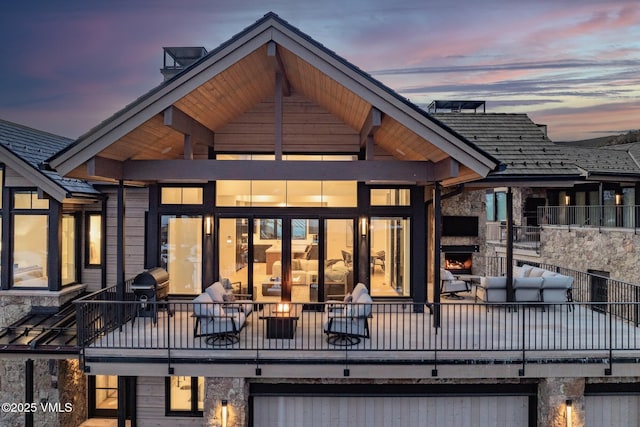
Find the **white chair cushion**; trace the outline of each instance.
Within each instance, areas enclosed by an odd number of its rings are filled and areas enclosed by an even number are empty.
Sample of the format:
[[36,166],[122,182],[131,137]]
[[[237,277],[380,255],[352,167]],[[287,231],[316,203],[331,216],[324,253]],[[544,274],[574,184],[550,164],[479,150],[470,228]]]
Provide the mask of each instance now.
[[194,299],[193,311],[195,316],[213,316],[213,302],[210,296],[205,292]]
[[553,288],[560,289],[567,289],[571,288],[573,281],[573,277],[560,275],[553,277],[548,277],[544,278],[542,287],[545,289]]
[[214,303],[215,302],[224,302],[224,295],[226,292],[224,288],[220,282],[216,282],[211,285],[205,289],[205,292],[210,296]]
[[441,269],[441,280],[455,280],[455,278],[451,272],[445,269]]

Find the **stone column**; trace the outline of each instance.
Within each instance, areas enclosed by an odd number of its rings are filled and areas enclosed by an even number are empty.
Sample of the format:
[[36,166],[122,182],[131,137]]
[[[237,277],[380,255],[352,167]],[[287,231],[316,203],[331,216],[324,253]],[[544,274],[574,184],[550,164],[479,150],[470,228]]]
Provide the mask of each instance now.
[[205,380],[205,394],[204,425],[208,427],[222,427],[222,400],[227,400],[227,427],[242,427],[248,424],[248,410],[249,384],[245,378],[230,378],[208,377]]
[[538,389],[538,427],[567,427],[566,410],[566,400],[572,400],[572,427],[580,427],[584,426],[584,396],[585,378],[547,378],[540,381]]

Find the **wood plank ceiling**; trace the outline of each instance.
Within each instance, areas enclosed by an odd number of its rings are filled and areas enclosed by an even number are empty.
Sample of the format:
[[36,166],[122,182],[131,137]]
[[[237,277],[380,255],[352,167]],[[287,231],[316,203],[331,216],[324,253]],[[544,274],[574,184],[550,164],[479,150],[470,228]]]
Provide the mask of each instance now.
[[[264,45],[209,80],[173,104],[176,107],[214,132],[222,128],[263,101],[273,99],[275,88],[275,70]],[[307,98],[328,111],[357,132],[363,127],[372,106],[358,95],[288,50],[277,46],[291,90]],[[118,161],[157,159],[162,160],[183,158],[184,138],[182,134],[165,125],[162,114],[158,114],[135,129],[101,152],[99,156]],[[374,137],[374,143],[400,160],[430,160],[436,162],[448,158],[447,154],[390,117],[383,115],[382,124]],[[194,150],[194,158],[206,158],[208,147],[196,146]]]

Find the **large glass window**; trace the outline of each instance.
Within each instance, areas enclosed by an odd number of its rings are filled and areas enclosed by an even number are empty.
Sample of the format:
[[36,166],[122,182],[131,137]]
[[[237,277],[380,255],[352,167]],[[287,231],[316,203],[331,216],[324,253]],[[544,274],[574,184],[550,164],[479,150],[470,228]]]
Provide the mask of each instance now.
[[324,296],[325,300],[338,298],[353,290],[354,282],[354,219],[326,219],[324,223],[324,244],[325,248],[324,271]]
[[191,295],[200,294],[202,287],[202,249],[203,221],[202,216],[172,215],[162,215],[161,220],[161,266],[168,271],[170,278],[170,293]]
[[371,206],[410,206],[410,193],[409,189],[372,189],[370,194],[371,198]]
[[292,207],[357,207],[357,182],[353,181],[227,181],[223,180],[216,183],[216,206],[253,206]]
[[95,407],[96,410],[107,410],[109,411],[117,409],[118,383],[118,377],[109,375],[95,375],[95,387],[94,391]]
[[197,415],[202,416],[204,409],[204,377],[173,376],[167,379],[166,391],[167,397],[167,413],[174,415]]
[[42,199],[38,198],[37,191],[32,191],[28,190],[26,191],[16,191],[14,194],[14,209],[49,209],[49,199]]
[[75,216],[69,215],[64,215],[62,219],[62,243],[61,264],[61,277],[62,285],[73,283],[77,282],[76,247],[76,220]]
[[247,218],[220,218],[218,230],[219,264],[220,279],[226,279],[227,286],[230,284],[234,292],[248,294],[248,235],[249,223]]
[[86,238],[85,257],[87,266],[96,266],[101,265],[102,261],[102,215],[97,213],[89,213],[86,218]]
[[410,222],[408,218],[397,217],[373,218],[371,221],[369,229],[370,235],[370,245],[371,249],[370,260],[371,275],[370,282],[372,296],[410,296]]
[[507,196],[505,191],[491,190],[486,192],[485,199],[487,221],[506,221],[507,213],[507,209],[506,202]]
[[281,296],[282,276],[283,271],[282,264],[282,219],[271,218],[254,219],[253,240],[253,275],[254,297],[257,299],[264,299],[268,300],[272,297],[279,301]]
[[162,187],[161,192],[161,204],[190,205],[199,205],[203,204],[203,189],[199,187]]
[[46,288],[48,285],[47,279],[48,233],[48,215],[29,215],[15,214],[14,219],[13,262],[13,287],[42,287]]

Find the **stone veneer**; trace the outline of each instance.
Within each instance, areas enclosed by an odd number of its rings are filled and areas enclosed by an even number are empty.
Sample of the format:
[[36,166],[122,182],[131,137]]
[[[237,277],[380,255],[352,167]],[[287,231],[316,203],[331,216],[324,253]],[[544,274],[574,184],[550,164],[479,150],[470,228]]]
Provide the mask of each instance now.
[[[475,385],[482,384],[491,385],[497,383],[495,379],[476,379],[472,380],[423,378],[408,382],[394,379],[384,380],[377,379],[365,380],[309,379],[255,379],[251,380],[240,378],[206,378],[205,410],[203,426],[212,427],[219,427],[221,423],[221,400],[226,399],[228,403],[228,427],[239,427],[247,425],[249,417],[248,404],[249,386],[250,382],[273,384],[283,383],[310,384],[367,384],[373,386],[384,384],[438,384]],[[550,378],[521,380],[515,379],[501,379],[499,384],[511,383],[516,384],[524,382],[529,383],[537,383],[538,387],[537,405],[538,421],[537,426],[542,427],[566,427],[566,402],[569,398],[573,403],[573,412],[572,421],[575,426],[584,426],[584,400],[585,378]],[[614,378],[607,378],[606,382],[615,382]]]
[[620,229],[574,228],[570,230],[566,227],[552,226],[544,226],[541,235],[541,261],[585,272],[590,269],[610,272],[610,278],[636,284],[640,275],[640,265],[638,261],[640,254],[640,235],[635,234],[633,229]]
[[[37,410],[34,414],[34,426],[77,426],[86,416],[86,384],[80,377],[85,378],[79,368],[77,360],[38,359],[33,362],[33,378],[34,401],[37,405]],[[69,287],[59,292],[24,290],[0,291],[0,325],[7,326],[29,313],[32,307],[58,307],[77,297],[85,289],[83,285]],[[25,403],[25,377],[27,357],[0,359],[0,403]],[[25,425],[25,413],[11,413],[1,412],[0,417],[0,425],[4,427],[20,427]],[[73,403],[73,411],[69,413],[58,411],[42,411],[40,403],[62,404],[63,409],[66,402]]]

